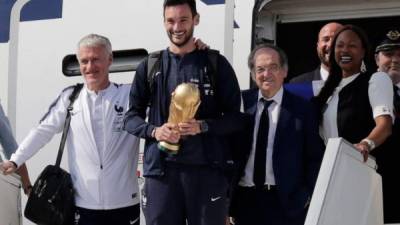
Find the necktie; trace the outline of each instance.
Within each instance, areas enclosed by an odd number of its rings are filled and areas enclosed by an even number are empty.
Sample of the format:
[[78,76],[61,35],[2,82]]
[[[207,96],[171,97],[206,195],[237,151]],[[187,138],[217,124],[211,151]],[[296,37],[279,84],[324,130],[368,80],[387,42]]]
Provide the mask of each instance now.
[[260,100],[264,103],[264,108],[261,114],[259,124],[257,137],[256,142],[256,146],[254,163],[254,167],[253,180],[256,186],[259,187],[263,186],[265,182],[266,170],[266,153],[268,140],[269,120],[268,113],[268,109],[269,105],[274,101],[267,101],[263,99]]

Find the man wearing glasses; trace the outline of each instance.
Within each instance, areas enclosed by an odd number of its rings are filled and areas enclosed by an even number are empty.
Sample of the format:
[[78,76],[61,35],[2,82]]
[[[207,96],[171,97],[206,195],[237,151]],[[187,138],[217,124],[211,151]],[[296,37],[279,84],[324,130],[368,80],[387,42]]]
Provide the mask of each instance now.
[[282,86],[284,80],[287,75],[288,67],[286,54],[278,47],[268,44],[263,44],[255,48],[250,54],[248,62],[252,77],[258,88],[242,92],[245,112],[253,121],[243,133],[242,156],[238,156],[238,175],[236,179],[231,208],[231,213],[236,225],[254,224],[263,225],[297,225],[304,224],[305,218],[319,170],[323,154],[323,144],[318,134],[318,124],[311,103],[286,91]]

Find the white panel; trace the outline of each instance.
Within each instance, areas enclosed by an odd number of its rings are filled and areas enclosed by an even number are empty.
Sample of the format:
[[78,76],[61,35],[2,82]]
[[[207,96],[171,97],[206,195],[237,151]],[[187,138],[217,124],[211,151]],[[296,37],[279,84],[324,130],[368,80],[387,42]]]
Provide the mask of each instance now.
[[335,138],[329,139],[312,199],[306,220],[305,225],[374,225],[383,224],[383,212],[382,191],[381,176],[376,173],[376,162],[371,156],[365,164],[363,161],[362,155],[350,144],[341,138]]
[[0,224],[9,225],[18,225],[22,224],[21,221],[20,190],[21,184],[18,176],[16,175],[4,176],[0,170]]

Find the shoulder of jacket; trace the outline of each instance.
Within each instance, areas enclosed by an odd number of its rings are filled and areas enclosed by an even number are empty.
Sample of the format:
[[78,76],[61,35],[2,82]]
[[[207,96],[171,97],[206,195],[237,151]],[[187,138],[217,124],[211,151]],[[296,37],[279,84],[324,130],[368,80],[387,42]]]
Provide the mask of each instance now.
[[116,86],[117,90],[119,93],[123,93],[128,92],[128,94],[130,90],[132,85],[130,84],[121,84],[111,83],[111,84]]
[[383,80],[383,82],[387,82],[392,83],[392,81],[388,74],[384,72],[376,71],[378,72],[372,73],[370,80]]
[[79,98],[81,92],[83,88],[84,84],[80,83],[73,85],[71,85],[63,89],[59,95],[56,101],[61,98],[64,102],[68,102],[70,100],[71,96],[73,93],[75,89],[78,85],[80,86],[78,90],[76,98]]
[[148,58],[157,58],[161,56],[159,55],[161,55],[163,51],[166,51],[164,50],[158,50],[156,51],[151,52],[148,54]]
[[223,56],[220,54],[220,51],[215,49],[208,49],[206,50],[209,55]]
[[72,86],[69,86],[63,89],[59,95],[59,98],[62,98],[63,100],[67,100],[72,93],[74,89],[75,85],[70,85]]
[[243,96],[247,96],[255,93],[258,93],[258,88],[249,88],[251,89],[242,90],[241,92]]
[[252,88],[250,89],[249,89],[241,91],[241,93],[242,99],[244,104],[248,105],[249,103],[256,102],[257,100],[258,93],[258,89],[256,88]]
[[309,110],[313,109],[313,103],[309,100],[308,100],[303,97],[290,92],[291,91],[284,90],[284,93],[282,101],[286,101],[289,103],[284,105],[290,105],[291,108],[297,112],[301,112],[308,113]]
[[63,93],[72,92],[74,89],[75,85],[71,85],[63,89],[61,93]]
[[290,83],[303,82],[312,81],[313,79],[313,75],[314,77],[315,70],[314,70],[312,71],[311,71],[304,73],[301,74],[292,78],[289,82]]

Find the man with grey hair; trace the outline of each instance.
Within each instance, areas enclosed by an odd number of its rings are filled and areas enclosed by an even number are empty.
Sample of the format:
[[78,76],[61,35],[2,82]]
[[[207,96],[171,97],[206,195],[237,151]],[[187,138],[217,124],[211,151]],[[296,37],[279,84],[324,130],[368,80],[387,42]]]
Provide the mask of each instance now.
[[318,123],[311,103],[285,90],[282,85],[288,70],[288,64],[286,54],[278,47],[268,44],[263,44],[254,48],[249,57],[248,64],[253,78],[258,88],[247,90],[242,93],[245,112],[252,122],[243,131],[242,138],[240,142],[242,151],[236,156],[238,169],[233,194],[230,212],[235,221],[236,225],[254,224],[261,225],[297,225],[304,224],[305,218],[319,170],[323,154],[323,143],[318,134]]
[[[91,34],[82,38],[78,44],[77,57],[80,66],[80,70],[85,82],[84,86],[73,105],[70,129],[67,138],[69,168],[76,193],[75,198],[76,207],[74,224],[80,225],[139,224],[139,215],[140,211],[137,176],[135,172],[137,168],[139,144],[139,140],[122,129],[124,115],[128,108],[130,85],[122,85],[110,82],[109,77],[109,69],[113,60],[111,45],[107,38],[96,34]],[[6,161],[2,166],[6,174],[13,172],[40,149],[51,140],[56,133],[60,133],[63,129],[69,103],[69,98],[74,88],[69,86],[59,96],[41,120],[38,126],[30,131],[17,150],[11,157],[10,161]]]

